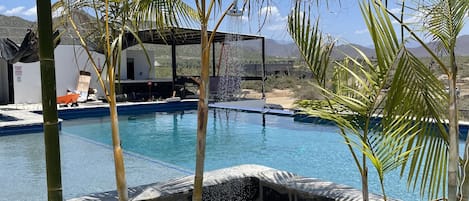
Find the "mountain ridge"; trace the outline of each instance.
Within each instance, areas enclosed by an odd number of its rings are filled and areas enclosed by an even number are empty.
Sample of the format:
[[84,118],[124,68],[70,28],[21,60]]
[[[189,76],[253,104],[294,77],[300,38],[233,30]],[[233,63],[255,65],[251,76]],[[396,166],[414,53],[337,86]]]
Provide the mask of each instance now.
[[[9,38],[15,42],[21,43],[27,29],[32,28],[35,24],[35,22],[29,21],[20,17],[14,16],[6,16],[0,14],[0,38]],[[273,39],[266,38],[265,41],[266,49],[265,47],[266,56],[284,58],[300,58],[300,53],[297,47],[293,42],[287,43],[284,41],[277,41]],[[335,47],[332,53],[332,57],[336,59],[344,58],[344,55],[348,55],[352,57],[356,57],[360,56],[353,47],[354,47],[360,50],[369,57],[375,57],[374,49],[356,44],[340,44]],[[456,55],[461,56],[469,56],[469,35],[463,35],[458,38],[456,48]],[[430,56],[422,46],[408,48],[416,57],[426,57]],[[248,51],[260,51],[261,48],[256,44],[250,44],[249,43],[243,46],[243,48]],[[437,43],[435,42],[426,43],[430,48],[437,49]]]

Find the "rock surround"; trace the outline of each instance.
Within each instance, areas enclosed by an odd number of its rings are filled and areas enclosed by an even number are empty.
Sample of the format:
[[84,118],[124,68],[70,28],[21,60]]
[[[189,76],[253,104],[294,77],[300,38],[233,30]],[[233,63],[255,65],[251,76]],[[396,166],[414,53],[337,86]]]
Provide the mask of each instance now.
[[[287,200],[304,201],[361,201],[361,191],[348,186],[306,177],[299,176],[292,173],[258,165],[241,165],[233,167],[211,171],[204,174],[204,191],[203,200],[208,201],[222,200],[237,201],[283,201]],[[178,179],[130,188],[129,195],[132,201],[186,201],[190,201],[193,188],[193,176],[187,176]],[[68,201],[80,201],[99,200],[106,201],[117,200],[117,192],[112,191],[110,192],[98,193],[92,194],[78,198],[71,199]],[[370,201],[384,200],[382,196],[370,194]]]

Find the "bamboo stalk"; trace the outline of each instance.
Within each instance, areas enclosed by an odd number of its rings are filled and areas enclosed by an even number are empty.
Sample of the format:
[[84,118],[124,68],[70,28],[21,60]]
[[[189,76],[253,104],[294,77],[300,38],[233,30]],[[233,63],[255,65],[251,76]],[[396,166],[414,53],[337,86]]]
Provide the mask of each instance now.
[[45,153],[48,196],[48,201],[59,201],[63,200],[62,193],[61,174],[60,151],[59,135],[58,118],[56,98],[56,84],[55,71],[54,50],[52,28],[51,1],[37,0],[38,34],[40,64],[41,78],[42,105],[43,109],[44,133]]

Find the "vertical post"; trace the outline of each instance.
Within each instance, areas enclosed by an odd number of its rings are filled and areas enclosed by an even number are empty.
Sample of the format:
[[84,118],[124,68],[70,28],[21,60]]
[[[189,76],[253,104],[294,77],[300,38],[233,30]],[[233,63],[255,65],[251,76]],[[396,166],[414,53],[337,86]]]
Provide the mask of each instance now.
[[266,74],[265,57],[265,39],[263,36],[261,40],[262,52],[262,64],[261,62],[262,68],[262,99],[265,100],[265,86]]
[[50,1],[38,0],[36,2],[37,7],[38,25],[38,36],[40,65],[41,77],[41,84],[44,130],[45,153],[48,197],[49,201],[63,200],[62,193],[61,174],[60,151],[58,118],[56,98],[56,82],[55,71],[54,50],[52,28],[51,3]]
[[13,69],[13,65],[7,63],[8,69],[8,97],[9,95],[8,102],[10,104],[14,104],[14,84]]
[[215,61],[216,56],[214,55],[216,55],[215,48],[215,42],[212,42],[212,76],[215,77],[216,75],[216,59]]
[[174,31],[174,29],[172,29],[171,32],[171,54],[172,60],[171,58],[172,74],[172,87],[173,93],[176,89],[175,85],[176,85],[177,74],[176,70],[177,66],[176,61],[176,41]]

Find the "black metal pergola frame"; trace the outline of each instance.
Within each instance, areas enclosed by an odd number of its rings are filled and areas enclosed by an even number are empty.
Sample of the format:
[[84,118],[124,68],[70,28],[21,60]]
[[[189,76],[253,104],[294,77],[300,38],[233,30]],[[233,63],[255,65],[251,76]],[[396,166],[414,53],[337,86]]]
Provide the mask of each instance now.
[[[142,43],[156,44],[163,45],[171,45],[171,53],[172,81],[172,85],[174,91],[177,79],[177,75],[176,71],[177,67],[176,58],[176,46],[181,45],[190,45],[201,44],[201,30],[197,29],[187,28],[181,28],[171,27],[173,28],[157,29],[144,29],[139,31],[138,35]],[[212,46],[212,76],[216,75],[216,61],[215,43],[220,43],[225,42],[227,37],[233,35],[239,36],[239,40],[261,40],[261,55],[262,77],[242,77],[243,80],[262,80],[262,98],[265,99],[265,81],[266,77],[265,64],[265,38],[261,36],[256,35],[240,34],[236,33],[220,32],[216,31],[215,34]],[[211,36],[214,31],[208,31],[208,35]]]

